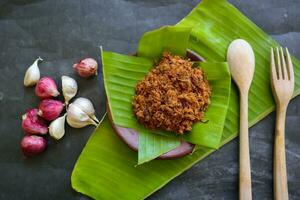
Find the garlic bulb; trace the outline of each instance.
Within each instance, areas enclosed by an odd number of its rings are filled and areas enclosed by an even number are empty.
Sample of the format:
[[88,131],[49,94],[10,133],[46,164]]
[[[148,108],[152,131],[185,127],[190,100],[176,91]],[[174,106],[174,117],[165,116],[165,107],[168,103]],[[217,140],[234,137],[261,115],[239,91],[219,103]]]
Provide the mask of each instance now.
[[61,77],[62,81],[62,87],[63,95],[65,99],[65,104],[68,105],[68,102],[76,95],[78,88],[77,82],[72,78],[68,76],[63,76]]
[[43,59],[39,57],[40,58],[37,58],[34,62],[27,70],[25,74],[24,81],[24,86],[29,87],[29,86],[33,86],[39,81],[40,77],[40,71],[38,67],[38,61],[43,61]]
[[65,122],[66,114],[58,118],[51,122],[51,123],[49,127],[49,132],[50,136],[56,139],[57,140],[61,139],[64,136],[65,132]]
[[98,123],[99,123],[99,121],[95,115],[95,111],[94,107],[92,103],[89,99],[81,97],[78,98],[72,103],[78,107],[84,112],[88,115],[94,120]]
[[83,111],[78,107],[72,103],[71,103],[68,108],[67,111],[67,121],[70,126],[74,128],[80,128],[84,127],[88,125],[93,125],[97,126],[98,124],[94,121]]

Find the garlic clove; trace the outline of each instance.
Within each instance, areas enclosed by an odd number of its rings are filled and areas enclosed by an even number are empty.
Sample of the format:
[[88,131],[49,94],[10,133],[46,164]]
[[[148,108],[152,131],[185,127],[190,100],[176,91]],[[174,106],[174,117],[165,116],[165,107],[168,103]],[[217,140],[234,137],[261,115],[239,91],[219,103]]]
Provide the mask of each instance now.
[[40,77],[40,71],[38,65],[38,61],[43,61],[43,59],[39,57],[40,58],[37,58],[34,62],[26,71],[24,78],[24,86],[29,87],[29,86],[33,86],[39,81]]
[[63,95],[65,99],[65,104],[68,105],[69,101],[75,96],[78,90],[78,86],[76,81],[72,78],[68,76],[63,76],[61,77],[62,81],[62,87]]
[[56,139],[57,140],[61,139],[64,136],[65,132],[65,124],[66,114],[58,118],[51,122],[50,126],[49,127],[49,132],[50,136]]
[[89,125],[93,125],[98,126],[98,124],[92,120],[90,119],[87,121],[78,121],[77,119],[73,118],[68,115],[67,115],[66,119],[68,124],[72,127],[75,128],[82,128]]
[[95,115],[95,111],[94,107],[92,103],[89,99],[81,97],[80,97],[76,99],[74,99],[76,100],[72,103],[78,107],[90,117],[98,123],[99,123],[99,121]]
[[57,86],[55,82],[52,78],[48,77],[42,77],[38,82],[35,88],[35,94],[42,99],[50,98],[55,97],[56,97],[60,94],[57,88]]
[[48,121],[51,121],[57,118],[58,118],[62,111],[64,107],[64,105],[61,101],[52,99],[43,99],[39,105],[39,112],[38,114],[42,117]]
[[98,123],[99,123],[99,122],[98,118],[94,115],[89,116],[95,121]]
[[88,125],[93,125],[97,126],[98,124],[92,120],[89,116],[78,107],[72,103],[71,103],[68,108],[67,111],[67,118],[66,118],[69,125],[74,128],[80,128],[84,127]]
[[95,59],[91,58],[86,58],[79,61],[79,62],[74,64],[73,67],[77,72],[80,76],[85,78],[89,77],[93,75],[97,75],[98,65],[97,61]]

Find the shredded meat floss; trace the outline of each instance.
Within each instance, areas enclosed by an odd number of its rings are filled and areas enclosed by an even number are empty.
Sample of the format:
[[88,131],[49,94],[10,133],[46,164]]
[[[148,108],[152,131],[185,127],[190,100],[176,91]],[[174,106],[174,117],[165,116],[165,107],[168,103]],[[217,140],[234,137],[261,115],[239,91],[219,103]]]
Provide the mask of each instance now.
[[135,89],[136,93],[133,100],[133,110],[139,122],[150,129],[161,129],[174,132],[178,134],[184,134],[185,131],[191,131],[193,123],[200,121],[203,119],[205,111],[210,103],[211,89],[203,71],[199,68],[193,67],[194,62],[176,55],[172,55],[168,52],[164,52],[161,60],[148,74],[144,79],[137,84]]

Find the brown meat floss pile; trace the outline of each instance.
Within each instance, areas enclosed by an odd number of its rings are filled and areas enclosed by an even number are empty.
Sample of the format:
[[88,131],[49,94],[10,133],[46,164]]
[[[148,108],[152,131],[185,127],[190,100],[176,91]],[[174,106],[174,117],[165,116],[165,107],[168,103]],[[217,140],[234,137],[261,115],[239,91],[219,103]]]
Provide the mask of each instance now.
[[210,102],[211,90],[210,86],[201,69],[193,67],[193,62],[176,55],[174,56],[167,52],[165,52],[161,60],[149,73],[144,79],[137,84],[136,88],[136,94],[133,101],[133,106],[134,112],[139,122],[143,124],[150,129],[155,129],[159,128],[164,130],[176,132],[177,134],[181,134],[192,129],[193,123],[199,121],[203,118],[204,113]]

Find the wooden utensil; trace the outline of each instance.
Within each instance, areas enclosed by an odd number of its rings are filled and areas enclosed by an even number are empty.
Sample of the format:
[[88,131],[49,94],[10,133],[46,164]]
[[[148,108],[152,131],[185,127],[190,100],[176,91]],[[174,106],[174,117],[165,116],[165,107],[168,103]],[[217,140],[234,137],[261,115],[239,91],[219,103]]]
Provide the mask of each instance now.
[[239,161],[240,165],[239,180],[239,200],[252,200],[251,183],[251,175],[250,164],[249,145],[248,122],[248,95],[250,87],[253,77],[255,66],[255,58],[254,53],[249,43],[241,39],[237,39],[232,42],[229,46],[227,53],[227,59],[230,68],[231,74],[234,80],[240,91],[240,150]]
[[287,171],[286,173],[285,145],[285,124],[286,112],[289,102],[292,97],[294,89],[294,77],[293,66],[288,49],[286,47],[286,59],[282,48],[281,46],[280,53],[278,48],[276,48],[276,60],[274,57],[274,53],[271,47],[271,82],[273,94],[274,98],[276,102],[276,126],[275,133],[274,156],[274,196],[276,200],[287,200],[288,198]]

